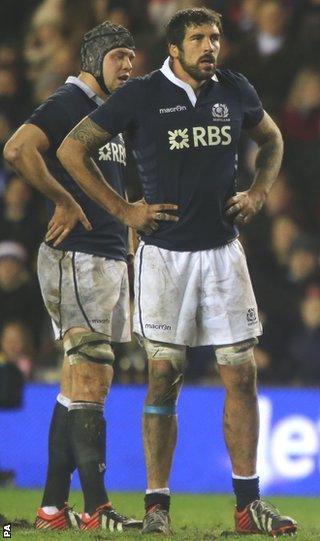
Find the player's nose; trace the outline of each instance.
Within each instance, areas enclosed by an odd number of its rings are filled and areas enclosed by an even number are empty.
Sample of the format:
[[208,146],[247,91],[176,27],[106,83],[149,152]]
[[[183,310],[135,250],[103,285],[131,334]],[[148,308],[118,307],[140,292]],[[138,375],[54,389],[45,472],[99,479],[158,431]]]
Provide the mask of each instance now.
[[215,50],[215,44],[209,37],[204,40],[204,52],[211,52]]
[[125,57],[124,60],[123,65],[123,69],[127,70],[125,71],[131,72],[133,67],[133,65],[131,59],[129,57]]

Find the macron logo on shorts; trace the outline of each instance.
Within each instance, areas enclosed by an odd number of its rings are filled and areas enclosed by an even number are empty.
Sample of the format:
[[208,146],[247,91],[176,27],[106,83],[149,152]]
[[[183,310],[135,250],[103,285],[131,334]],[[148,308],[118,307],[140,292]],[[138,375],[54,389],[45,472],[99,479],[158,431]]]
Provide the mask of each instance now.
[[169,325],[163,324],[156,324],[146,323],[145,326],[146,329],[153,329],[160,330],[169,331],[173,328]]

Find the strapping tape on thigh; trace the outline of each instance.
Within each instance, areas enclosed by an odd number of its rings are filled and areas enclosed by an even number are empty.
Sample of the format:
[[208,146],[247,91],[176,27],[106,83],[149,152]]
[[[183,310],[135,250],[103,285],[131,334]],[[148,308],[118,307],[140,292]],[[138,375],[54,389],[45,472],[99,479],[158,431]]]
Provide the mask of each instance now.
[[215,347],[215,352],[218,364],[228,366],[235,366],[243,364],[250,361],[254,361],[253,349],[254,345],[258,343],[258,341],[255,337],[242,342],[237,343],[232,345],[224,346],[219,346]]
[[170,361],[176,370],[182,370],[185,362],[186,352],[186,346],[165,343],[163,342],[159,342],[143,338],[140,342],[144,347],[148,357],[148,359],[153,360],[165,359]]

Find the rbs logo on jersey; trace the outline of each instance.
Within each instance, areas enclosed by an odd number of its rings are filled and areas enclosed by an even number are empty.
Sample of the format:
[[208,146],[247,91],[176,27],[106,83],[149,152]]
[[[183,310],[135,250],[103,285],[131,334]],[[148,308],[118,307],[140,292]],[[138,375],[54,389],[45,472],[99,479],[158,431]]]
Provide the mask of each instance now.
[[110,161],[117,162],[125,166],[126,166],[126,150],[124,145],[114,142],[110,142],[105,145],[99,149],[99,161]]
[[187,148],[196,148],[209,146],[228,145],[232,142],[231,133],[231,127],[227,125],[223,126],[207,126],[207,128],[201,127],[202,126],[192,128],[192,132],[188,128],[182,129],[177,129],[172,131],[168,131],[170,150],[181,150]]

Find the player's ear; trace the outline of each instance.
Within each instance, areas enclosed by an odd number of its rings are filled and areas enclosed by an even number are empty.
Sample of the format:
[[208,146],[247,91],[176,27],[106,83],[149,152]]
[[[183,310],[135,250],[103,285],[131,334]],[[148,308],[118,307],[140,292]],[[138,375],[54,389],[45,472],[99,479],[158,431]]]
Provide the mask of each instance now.
[[179,55],[179,50],[177,46],[178,45],[173,44],[169,44],[169,53],[172,58],[177,58]]

